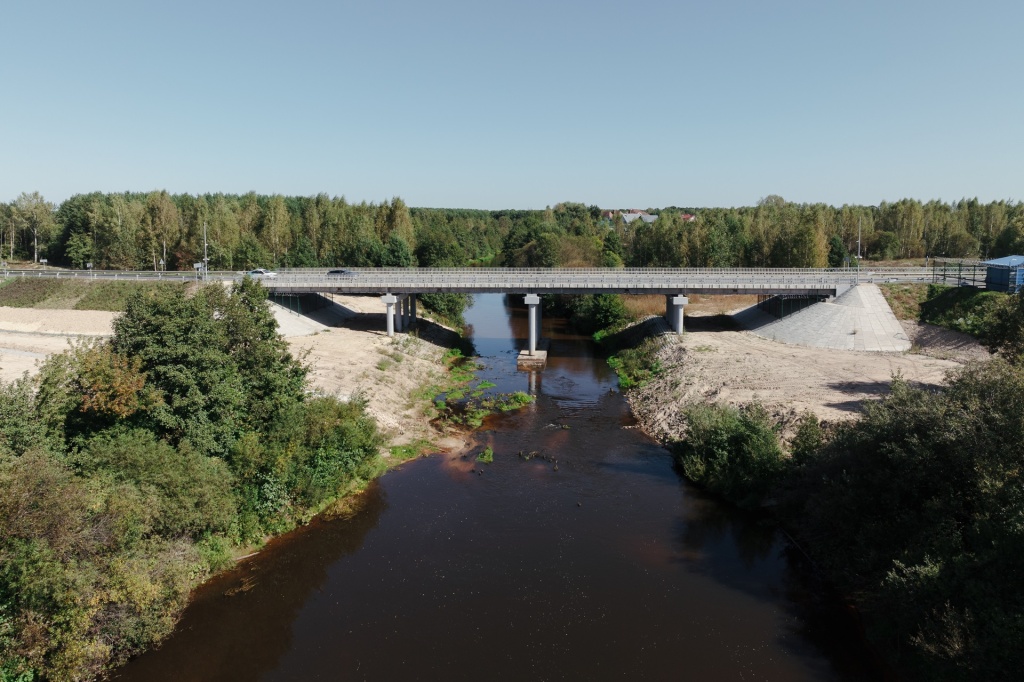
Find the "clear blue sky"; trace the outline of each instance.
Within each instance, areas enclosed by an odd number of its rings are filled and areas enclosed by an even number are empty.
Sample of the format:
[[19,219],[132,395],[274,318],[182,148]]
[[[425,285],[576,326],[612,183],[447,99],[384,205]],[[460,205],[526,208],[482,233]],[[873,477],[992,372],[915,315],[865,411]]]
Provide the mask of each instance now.
[[897,199],[1024,199],[1024,2],[1015,1],[737,0],[654,2],[643,0],[389,1],[105,2],[10,0],[0,10],[0,202],[37,190],[53,202],[90,190],[309,194],[322,193],[375,202],[399,195],[413,207],[540,208],[565,200],[615,207],[751,205],[770,193],[798,202],[873,203]]

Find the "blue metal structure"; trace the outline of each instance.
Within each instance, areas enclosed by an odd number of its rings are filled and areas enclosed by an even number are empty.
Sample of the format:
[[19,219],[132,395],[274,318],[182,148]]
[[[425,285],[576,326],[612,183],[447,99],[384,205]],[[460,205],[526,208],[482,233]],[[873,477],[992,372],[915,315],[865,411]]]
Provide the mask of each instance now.
[[1018,293],[1024,283],[1024,256],[1015,255],[1002,258],[985,261],[986,269],[986,289],[1011,293]]

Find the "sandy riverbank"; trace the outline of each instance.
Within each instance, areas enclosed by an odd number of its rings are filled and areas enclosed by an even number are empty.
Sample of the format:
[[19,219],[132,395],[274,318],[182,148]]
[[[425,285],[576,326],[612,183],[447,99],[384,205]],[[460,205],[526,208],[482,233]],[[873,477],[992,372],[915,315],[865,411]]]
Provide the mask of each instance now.
[[986,358],[989,354],[969,337],[928,325],[904,323],[915,352],[887,353],[810,348],[784,344],[735,329],[722,316],[686,317],[687,333],[680,337],[667,334],[657,357],[666,371],[644,387],[629,394],[628,398],[639,423],[649,434],[663,442],[678,440],[686,430],[682,414],[685,405],[696,402],[720,402],[736,406],[756,401],[761,403],[787,427],[808,410],[824,421],[849,420],[859,415],[864,401],[887,394],[893,375],[898,373],[914,385],[939,388],[947,373],[967,360]]
[[[384,305],[375,297],[335,297],[341,312],[326,324],[297,319],[291,312],[277,310],[281,328],[294,354],[305,359],[310,367],[310,389],[346,398],[359,395],[367,401],[367,408],[393,444],[404,444],[420,438],[439,440],[413,397],[417,389],[439,377],[442,371],[440,361],[453,335],[437,325],[423,323],[419,337],[401,334],[391,340],[384,330]],[[26,373],[35,374],[40,362],[50,354],[63,352],[81,339],[109,337],[116,314],[108,312],[0,307],[0,380],[10,382]],[[464,444],[453,440],[439,442],[442,447],[455,448]]]

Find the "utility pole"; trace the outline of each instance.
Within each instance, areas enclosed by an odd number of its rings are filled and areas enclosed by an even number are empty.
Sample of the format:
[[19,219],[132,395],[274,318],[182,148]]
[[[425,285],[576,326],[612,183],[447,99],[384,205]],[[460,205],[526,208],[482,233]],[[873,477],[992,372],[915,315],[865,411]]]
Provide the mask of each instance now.
[[858,239],[857,244],[858,248],[857,252],[857,256],[858,262],[861,258],[861,226],[862,218],[858,216]]
[[204,247],[203,270],[203,280],[207,282],[208,262],[209,262],[208,255],[207,230],[207,222],[205,219],[203,228],[204,232]]

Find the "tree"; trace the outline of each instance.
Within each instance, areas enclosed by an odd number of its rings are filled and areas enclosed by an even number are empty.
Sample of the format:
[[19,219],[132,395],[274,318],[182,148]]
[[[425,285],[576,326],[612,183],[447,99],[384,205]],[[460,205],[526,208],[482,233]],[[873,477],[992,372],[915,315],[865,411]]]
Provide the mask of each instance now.
[[833,268],[839,268],[844,266],[851,257],[839,235],[833,235],[829,240],[828,263],[828,267]]
[[160,269],[161,262],[165,270],[169,265],[168,244],[176,241],[180,228],[180,221],[177,207],[171,199],[166,191],[150,192],[146,200],[146,221],[151,247],[151,257],[154,270]]
[[39,262],[39,242],[42,237],[44,242],[48,240],[55,226],[54,215],[54,206],[48,202],[37,192],[32,192],[31,194],[23,193],[15,200],[13,208],[13,217],[15,222],[24,233],[31,234],[33,262]]

